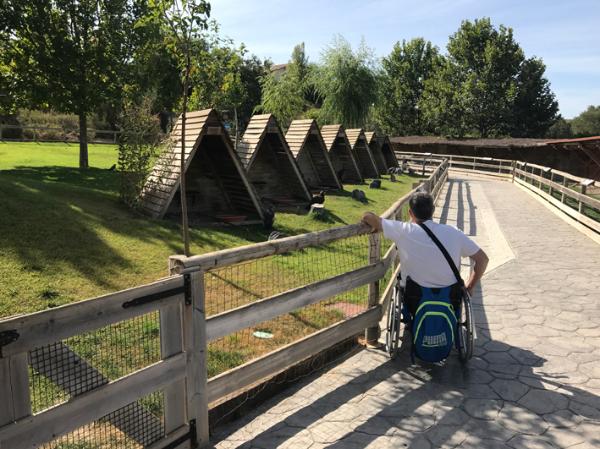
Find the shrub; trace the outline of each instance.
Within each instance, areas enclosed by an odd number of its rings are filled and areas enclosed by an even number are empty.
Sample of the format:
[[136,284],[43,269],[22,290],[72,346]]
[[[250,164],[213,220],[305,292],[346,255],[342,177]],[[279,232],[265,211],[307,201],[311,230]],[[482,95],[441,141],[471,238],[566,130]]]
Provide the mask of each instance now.
[[121,120],[121,130],[119,146],[118,169],[121,174],[120,197],[123,202],[131,207],[136,208],[139,202],[139,197],[155,160],[159,155],[161,147],[161,136],[158,118],[151,113],[151,107],[154,99],[150,96],[145,96],[138,102],[130,101],[126,102]]

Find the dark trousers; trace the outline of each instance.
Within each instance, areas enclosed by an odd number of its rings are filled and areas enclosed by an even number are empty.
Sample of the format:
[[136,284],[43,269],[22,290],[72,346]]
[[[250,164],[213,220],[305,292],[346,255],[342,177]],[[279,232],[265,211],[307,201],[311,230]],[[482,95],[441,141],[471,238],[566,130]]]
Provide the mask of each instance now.
[[[407,307],[411,317],[414,317],[420,301],[423,295],[422,294],[421,286],[415,282],[409,277],[407,280],[403,296],[403,300]],[[451,303],[456,313],[458,314],[462,298],[463,291],[460,284],[456,283],[451,286],[450,297]],[[435,292],[439,291],[441,289],[431,289]]]

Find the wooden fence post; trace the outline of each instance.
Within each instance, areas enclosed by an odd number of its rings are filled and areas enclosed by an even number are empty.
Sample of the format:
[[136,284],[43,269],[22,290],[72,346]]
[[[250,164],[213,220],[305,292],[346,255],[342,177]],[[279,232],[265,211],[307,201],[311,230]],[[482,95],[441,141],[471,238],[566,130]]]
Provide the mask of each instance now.
[[[586,185],[582,183],[581,186],[581,193],[582,195],[586,195],[587,189],[587,185]],[[578,208],[578,212],[581,214],[583,211],[583,203],[580,199],[579,201]]]
[[[375,233],[373,234],[369,234],[369,265],[378,262],[381,258],[381,233]],[[368,285],[368,307],[370,308],[379,304],[379,281],[377,281]],[[367,345],[376,346],[380,332],[379,325],[365,329],[365,338]]]
[[191,441],[192,447],[204,447],[208,445],[209,439],[207,376],[207,350],[205,308],[204,273],[204,269],[186,275],[186,287],[188,291],[183,315],[184,327],[184,345],[187,355],[186,387],[187,391],[187,414],[191,426],[195,425],[196,433],[196,441]]
[[[554,173],[551,168],[550,171],[550,181],[553,182],[554,182]],[[549,186],[549,195],[552,196],[553,192],[551,183]]]
[[[182,390],[182,386],[176,382],[165,391],[165,428],[166,432],[175,430],[181,422],[189,424],[193,440],[190,441],[192,448],[205,447],[209,441],[208,400],[207,381],[207,351],[204,276],[204,269],[184,275],[185,297],[182,314],[178,316],[174,309],[169,310],[172,306],[167,307],[164,313],[161,312],[161,331],[164,322],[174,332],[169,334],[161,344],[161,348],[176,351],[180,340],[186,355],[187,366],[186,371],[186,380]],[[177,256],[169,258],[169,270],[171,274],[175,274]],[[183,395],[181,402],[185,408],[185,419],[181,415],[181,411],[177,406],[176,401]],[[179,317],[181,325],[181,341],[176,333],[176,323]]]
[[[160,310],[161,358],[165,358],[184,351],[183,327],[181,304],[178,300],[176,303],[166,306]],[[170,385],[164,390],[164,419],[165,433],[167,436],[174,431],[187,424],[186,415],[186,387],[185,380],[181,380]],[[171,275],[175,274],[175,266],[173,260],[169,258],[169,270]]]
[[[565,189],[567,188],[567,179],[564,175],[563,178],[562,184]],[[561,203],[564,203],[565,201],[565,193],[563,189],[563,192],[561,194]]]
[[[29,385],[29,373],[27,357],[27,353],[21,353],[16,355],[4,357],[0,357],[0,427],[32,414]],[[2,443],[0,440],[0,447]]]
[[511,164],[512,177],[512,181],[514,184],[515,176],[516,164],[516,160],[513,160]]

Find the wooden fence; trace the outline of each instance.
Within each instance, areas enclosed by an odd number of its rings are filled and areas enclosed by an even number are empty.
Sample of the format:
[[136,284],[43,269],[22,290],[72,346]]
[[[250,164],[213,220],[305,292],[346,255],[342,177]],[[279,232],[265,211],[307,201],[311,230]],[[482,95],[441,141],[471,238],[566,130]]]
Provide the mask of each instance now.
[[[107,433],[116,446],[98,444],[98,447],[149,447],[153,449],[178,449],[202,446],[208,443],[208,412],[210,403],[235,395],[344,340],[365,331],[367,340],[377,340],[384,302],[390,297],[395,276],[391,275],[397,259],[395,246],[391,245],[384,254],[381,250],[383,242],[381,234],[370,234],[367,225],[355,224],[191,257],[170,257],[170,276],[154,283],[37,313],[7,318],[0,322],[0,448],[54,448],[64,441],[79,443],[98,440],[99,429],[108,427]],[[278,254],[287,254],[337,241],[368,234],[368,265],[243,305],[206,317],[205,271],[255,260]],[[368,307],[356,314],[248,362],[208,379],[207,368],[207,344],[213,340],[359,287],[368,286]],[[127,350],[136,342],[127,341],[140,333],[153,332],[152,320],[144,321],[129,334],[118,335],[120,327],[157,313],[160,347],[157,358],[145,357],[124,374],[101,366],[94,366],[78,349],[83,339],[98,347],[109,340],[108,351]],[[417,187],[430,191],[437,197],[448,175],[449,162],[440,159],[436,166],[427,168],[431,175]],[[382,216],[392,218],[401,214],[412,192],[394,203]],[[147,408],[148,395],[161,394],[161,406]],[[42,388],[51,399],[47,404],[40,406],[36,389]],[[385,276],[389,280],[381,292],[379,283]],[[153,352],[146,341],[142,352]]]
[[468,172],[508,179],[534,192],[571,217],[596,232],[600,233],[600,181],[579,177],[553,168],[525,162],[484,157],[463,156],[409,152],[396,152],[398,159],[408,158],[415,167],[424,166],[441,157],[447,158],[450,170],[454,173]]
[[[57,127],[49,127],[22,125],[18,125],[0,124],[0,141],[19,142],[58,142],[79,143],[79,129],[75,130],[71,130]],[[88,129],[88,143],[94,143],[117,144],[121,131],[111,130]]]

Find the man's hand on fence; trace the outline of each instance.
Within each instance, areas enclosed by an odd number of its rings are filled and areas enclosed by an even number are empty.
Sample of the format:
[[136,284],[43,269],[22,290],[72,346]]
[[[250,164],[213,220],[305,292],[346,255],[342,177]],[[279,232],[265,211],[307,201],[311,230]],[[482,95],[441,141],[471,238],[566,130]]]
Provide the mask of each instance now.
[[371,227],[373,233],[380,232],[382,231],[382,225],[381,218],[375,214],[371,212],[365,212],[362,217],[361,222]]

